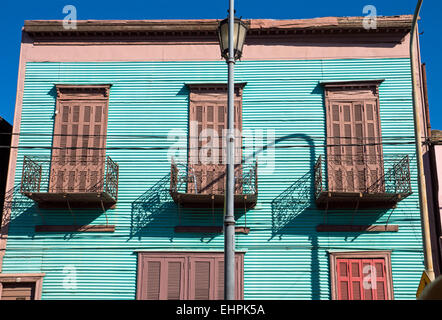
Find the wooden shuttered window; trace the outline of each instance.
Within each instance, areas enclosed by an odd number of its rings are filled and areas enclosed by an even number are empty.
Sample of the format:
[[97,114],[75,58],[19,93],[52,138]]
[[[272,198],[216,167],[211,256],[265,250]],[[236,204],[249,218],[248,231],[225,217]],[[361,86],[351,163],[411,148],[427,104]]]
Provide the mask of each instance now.
[[328,164],[328,176],[329,190],[340,192],[364,192],[370,187],[377,183],[379,184],[378,191],[382,193],[382,188],[383,184],[378,182],[382,178],[383,170],[383,165],[379,111],[377,100],[372,99],[357,101],[346,101],[330,100],[327,109],[327,126],[328,146],[327,150]]
[[142,270],[142,280],[141,285],[143,289],[141,292],[141,299],[146,300],[179,300],[184,298],[184,275],[185,277],[184,268],[185,262],[184,258],[147,258],[144,258]]
[[107,123],[108,102],[106,90],[88,92],[88,87],[74,87],[67,90],[61,88],[57,102],[54,129],[53,146],[49,192],[98,192],[102,190],[103,184]]
[[[195,180],[193,183],[189,183],[187,192],[191,193],[214,194],[224,194],[225,181],[226,145],[225,137],[227,126],[227,91],[209,87],[205,88],[199,87],[196,89],[191,89],[189,111],[190,126],[189,135],[189,145],[188,162],[191,174]],[[235,137],[235,164],[240,164],[242,157],[242,144],[241,140],[242,121],[241,90],[237,90],[234,103],[235,109],[234,115]],[[236,166],[235,175],[240,177],[241,173],[240,166]]]
[[[224,273],[223,254],[190,253],[188,254],[150,254],[142,253],[139,257],[139,266],[137,296],[138,299],[152,300],[179,300],[183,299],[198,300],[207,300],[224,299]],[[243,254],[236,255],[236,299],[242,299],[243,281]]]
[[[190,257],[190,286],[189,299],[194,300],[224,300],[224,259],[222,256],[214,257],[196,257]],[[235,279],[236,277],[236,286],[235,299],[241,299],[241,286],[239,285],[241,282],[242,273],[240,256],[236,256],[235,260],[236,266]]]
[[334,298],[340,300],[387,300],[392,299],[392,295],[391,276],[389,266],[389,259],[386,257],[365,257],[361,256],[357,258],[345,256],[341,258],[337,257],[331,265],[335,267],[331,270],[334,281],[334,286],[333,291],[335,294]]
[[1,300],[34,300],[35,294],[35,283],[29,282],[11,282],[7,283],[0,284],[2,285],[1,296]]

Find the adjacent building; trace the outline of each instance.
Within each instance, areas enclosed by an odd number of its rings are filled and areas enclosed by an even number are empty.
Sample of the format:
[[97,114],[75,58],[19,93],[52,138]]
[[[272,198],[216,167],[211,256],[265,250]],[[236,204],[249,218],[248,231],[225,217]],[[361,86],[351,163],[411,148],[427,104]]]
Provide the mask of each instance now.
[[[64,29],[61,21],[24,21],[11,155],[7,183],[10,195],[5,204],[0,243],[0,294],[5,299],[223,299],[223,242],[222,227],[225,158],[223,134],[226,125],[227,67],[220,55],[214,20],[104,21],[78,21],[76,29]],[[235,64],[236,173],[235,178],[236,252],[236,295],[237,299],[414,299],[424,265],[413,115],[412,71],[421,79],[421,67],[411,71],[409,45],[412,16],[378,17],[376,29],[364,29],[362,17],[334,17],[298,20],[250,19],[242,60]],[[424,110],[423,92],[418,93],[419,110]],[[420,56],[416,54],[416,65],[420,67]]]
[[426,147],[428,151],[426,152],[425,157],[426,181],[427,185],[429,216],[431,224],[431,238],[432,246],[434,271],[436,276],[440,276],[442,273],[442,260],[441,241],[442,237],[441,226],[441,209],[440,205],[441,201],[441,188],[440,184],[442,180],[441,173],[442,175],[442,160],[441,156],[442,150],[441,148],[442,144],[442,132],[439,130],[431,130],[428,134]]
[[[12,129],[12,125],[7,121],[0,116],[0,207],[3,208],[4,201],[5,195],[6,179],[8,174],[8,167],[10,151],[11,137]],[[0,221],[2,216],[0,211]]]

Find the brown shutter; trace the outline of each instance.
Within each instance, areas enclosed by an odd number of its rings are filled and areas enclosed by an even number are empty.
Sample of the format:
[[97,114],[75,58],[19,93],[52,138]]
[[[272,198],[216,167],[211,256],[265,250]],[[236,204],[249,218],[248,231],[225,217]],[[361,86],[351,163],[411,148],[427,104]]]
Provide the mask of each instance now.
[[167,289],[167,299],[170,300],[176,300],[180,299],[181,295],[180,296],[182,283],[181,281],[182,277],[182,263],[178,262],[174,262],[172,261],[167,263],[168,268],[167,272],[168,276]]
[[364,106],[363,102],[353,102],[354,118],[354,131],[353,140],[356,145],[355,148],[355,156],[354,163],[356,175],[356,183],[354,191],[365,192],[366,188],[366,178],[365,157],[365,153],[364,146],[365,142],[364,123]]
[[197,261],[194,266],[195,266],[194,277],[195,275],[194,282],[194,300],[207,300],[211,298],[211,278],[213,278],[213,273],[212,275],[211,269],[212,261]]
[[[191,265],[190,280],[190,294],[189,298],[197,300],[202,299],[211,299],[224,300],[224,257],[221,255],[215,255],[211,258],[207,257],[204,258],[200,257],[191,257],[190,267]],[[236,286],[235,299],[243,299],[243,266],[242,255],[235,255],[235,280]]]
[[[196,253],[184,254],[174,253],[154,254],[141,253],[139,262],[138,285],[137,299],[174,299],[172,300],[180,299],[202,300],[211,299],[224,299],[224,257],[222,253]],[[235,299],[243,299],[243,254],[237,254],[235,258],[236,262],[236,288]]]
[[145,286],[145,290],[143,299],[150,300],[159,300],[160,296],[161,272],[161,260],[149,260],[145,262],[145,266],[146,270],[144,271],[145,281],[146,281]]
[[94,192],[102,190],[104,167],[105,146],[107,121],[107,103],[105,99],[101,101],[90,101],[83,99],[70,99],[65,101],[61,100],[58,104],[58,108],[59,112],[55,118],[51,172],[49,192]]
[[[367,188],[380,181],[383,174],[383,166],[379,116],[379,112],[376,100],[345,102],[331,101],[328,106],[327,127],[328,142],[330,145],[327,149],[328,156],[329,190],[334,191],[355,192],[366,192]],[[381,182],[378,192],[383,192],[383,185]]]
[[343,175],[342,184],[343,184],[342,191],[354,191],[355,181],[355,176],[356,176],[354,168],[353,148],[352,144],[354,143],[353,138],[354,137],[353,122],[354,117],[353,114],[352,105],[348,103],[344,103],[339,106],[342,110],[341,115],[342,119],[341,123],[342,127],[340,131],[343,138],[340,138],[341,142],[344,146],[341,147],[342,153],[341,163],[342,167],[342,177]]
[[223,259],[219,259],[216,263],[217,264],[217,268],[216,279],[217,277],[216,286],[217,286],[216,291],[216,299],[219,300],[224,300],[224,261]]
[[185,275],[186,271],[185,264],[185,258],[170,257],[143,257],[142,270],[140,283],[141,287],[141,299],[150,300],[174,300],[185,299]]
[[328,169],[329,175],[328,177],[329,189],[333,191],[343,191],[344,187],[343,181],[344,177],[342,163],[342,154],[341,139],[342,135],[343,135],[341,131],[343,127],[342,122],[342,106],[336,103],[329,104],[329,106],[328,137],[328,142],[331,146],[327,148],[328,150]]
[[[227,94],[214,94],[210,99],[195,100],[191,100],[190,113],[190,122],[197,122],[197,138],[189,138],[190,146],[189,159],[190,171],[196,178],[197,186],[195,191],[195,183],[188,183],[188,192],[192,193],[196,192],[206,194],[220,194],[224,192],[225,184],[225,175],[226,143],[224,137],[225,131],[227,124]],[[241,109],[241,105],[238,101],[235,105],[235,126],[237,139],[235,161],[236,163],[240,163],[242,157],[240,132],[242,127]],[[218,145],[218,150],[213,150],[205,152],[206,144],[211,144],[211,138],[202,135],[207,129],[216,131],[218,136],[218,141],[215,141],[215,145]],[[210,160],[208,163],[202,163],[200,157],[202,149]],[[239,174],[239,169],[237,169],[237,177]]]
[[365,101],[364,109],[365,111],[365,129],[367,140],[366,152],[367,166],[367,187],[375,186],[375,190],[378,192],[384,192],[384,184],[381,180],[383,173],[383,168],[382,149],[380,131],[380,126],[378,106],[376,101]]
[[189,294],[188,299],[195,300],[209,300],[214,299],[215,291],[215,272],[216,268],[215,263],[215,257],[202,257],[197,254],[189,256],[190,277],[189,278]]

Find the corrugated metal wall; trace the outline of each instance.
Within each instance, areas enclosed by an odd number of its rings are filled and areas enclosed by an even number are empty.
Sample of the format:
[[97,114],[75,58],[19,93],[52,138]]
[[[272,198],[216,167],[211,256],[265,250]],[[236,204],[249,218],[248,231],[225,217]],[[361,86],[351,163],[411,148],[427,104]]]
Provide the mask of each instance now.
[[[251,227],[250,235],[237,235],[237,248],[245,251],[245,299],[330,299],[330,286],[328,250],[392,250],[392,267],[395,299],[413,299],[424,267],[416,177],[410,69],[409,59],[356,59],[351,60],[266,61],[244,61],[236,64],[236,81],[246,82],[243,101],[243,126],[246,135],[273,132],[278,140],[277,148],[258,155],[259,181],[259,204],[245,216],[242,208],[237,211],[238,224]],[[20,186],[23,155],[49,155],[52,139],[55,96],[54,84],[112,84],[110,95],[107,152],[120,166],[119,197],[116,209],[106,211],[109,223],[116,225],[115,233],[34,233],[35,224],[74,224],[70,211],[36,209],[32,202],[16,193],[3,268],[4,273],[31,272],[45,272],[42,299],[110,298],[134,299],[136,288],[136,250],[223,250],[223,235],[174,234],[173,227],[177,225],[222,225],[222,211],[177,210],[167,192],[170,163],[168,156],[169,148],[181,146],[185,159],[188,119],[188,92],[184,84],[188,82],[225,82],[227,78],[225,62],[205,62],[27,63],[19,154],[15,183]],[[325,152],[325,114],[322,89],[317,82],[328,80],[362,80],[385,79],[380,88],[381,121],[385,155],[410,154],[413,194],[392,210],[330,211],[326,215],[315,207],[311,191],[306,204],[299,188],[295,188],[288,198],[281,194],[302,177],[303,185],[311,189],[312,168],[317,157]],[[399,225],[399,233],[316,233],[315,226],[324,222],[341,224],[384,223]],[[106,219],[103,212],[74,210],[75,223],[104,224]],[[245,147],[267,143],[247,138]]]

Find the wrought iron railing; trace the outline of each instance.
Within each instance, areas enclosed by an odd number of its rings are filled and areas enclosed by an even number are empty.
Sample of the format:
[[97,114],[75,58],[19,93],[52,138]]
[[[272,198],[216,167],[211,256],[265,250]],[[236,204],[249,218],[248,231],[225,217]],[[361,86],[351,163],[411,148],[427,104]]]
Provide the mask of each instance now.
[[[357,192],[373,194],[378,193],[382,193],[408,195],[412,193],[410,177],[410,172],[409,159],[408,155],[380,156],[370,156],[366,155],[348,156],[341,155],[337,156],[328,156],[326,162],[321,155],[314,166],[314,173],[315,193],[316,199],[323,191],[334,192]],[[328,174],[323,174],[324,168]]]
[[71,159],[65,156],[61,159],[48,156],[24,156],[20,193],[73,193],[106,192],[117,201],[118,193],[119,165],[108,156],[102,157],[76,157]]
[[[202,177],[201,172],[203,176],[208,173],[194,168],[198,166],[185,163],[178,163],[172,160],[170,176],[170,192],[177,193],[210,194],[224,194],[225,173],[225,169],[221,171],[217,171],[215,175]],[[257,162],[253,160],[253,162],[245,164],[244,163],[235,165],[235,194],[251,195],[258,193]],[[205,186],[202,185],[202,181],[205,181]]]
[[319,156],[319,157],[315,164],[314,169],[314,176],[315,194],[316,199],[323,190],[323,186],[322,169],[322,156]]

